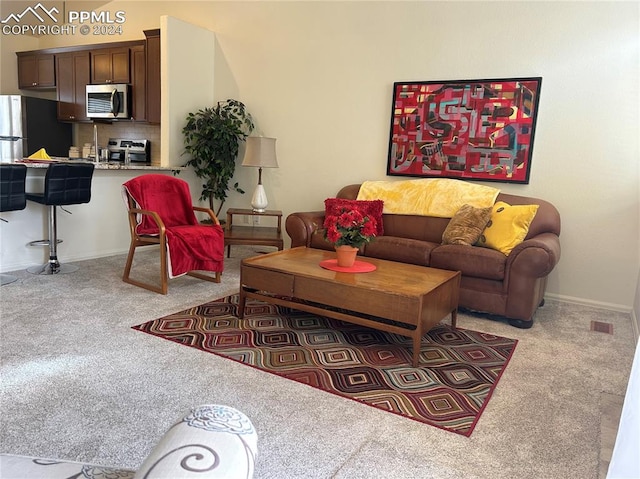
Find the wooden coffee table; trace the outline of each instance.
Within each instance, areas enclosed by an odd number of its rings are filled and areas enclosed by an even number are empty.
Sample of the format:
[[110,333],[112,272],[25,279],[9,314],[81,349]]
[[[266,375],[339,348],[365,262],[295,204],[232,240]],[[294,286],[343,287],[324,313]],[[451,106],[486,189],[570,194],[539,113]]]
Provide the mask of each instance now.
[[247,298],[252,298],[274,304],[281,305],[413,338],[412,366],[418,367],[421,341],[423,335],[451,313],[451,325],[456,326],[460,279],[460,272],[437,269],[359,256],[358,260],[369,262],[376,266],[376,270],[368,273],[350,273],[336,272],[322,268],[319,263],[324,260],[335,258],[335,252],[300,247],[245,259],[241,263],[239,306],[238,318],[243,318]]

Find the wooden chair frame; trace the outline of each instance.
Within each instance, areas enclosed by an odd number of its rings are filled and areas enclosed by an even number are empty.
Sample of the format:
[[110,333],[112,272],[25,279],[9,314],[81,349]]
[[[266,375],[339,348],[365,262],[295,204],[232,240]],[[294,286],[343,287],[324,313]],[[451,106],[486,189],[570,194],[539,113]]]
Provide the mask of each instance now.
[[[168,288],[168,274],[167,253],[166,230],[164,223],[158,214],[154,211],[137,208],[134,200],[127,192],[126,194],[128,205],[128,215],[131,238],[130,246],[122,280],[127,283],[132,284],[157,293],[163,294],[167,294]],[[160,286],[155,285],[132,279],[130,275],[135,249],[140,246],[148,246],[151,245],[160,245]],[[157,225],[159,232],[158,236],[152,235],[141,235],[136,232],[137,220],[137,214],[150,216]],[[204,280],[219,283],[221,280],[221,272],[215,272],[215,276],[194,271],[190,271],[185,274]],[[210,209],[196,206],[192,206],[194,212],[202,212],[207,213],[215,225],[221,225],[214,212]]]

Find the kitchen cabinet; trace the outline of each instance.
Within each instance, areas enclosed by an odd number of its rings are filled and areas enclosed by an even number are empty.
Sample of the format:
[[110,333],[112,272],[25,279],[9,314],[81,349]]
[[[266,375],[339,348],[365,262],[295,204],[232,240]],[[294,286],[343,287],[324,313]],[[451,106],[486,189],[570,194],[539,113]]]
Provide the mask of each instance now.
[[86,113],[86,102],[85,89],[86,85],[90,83],[90,54],[88,50],[64,53],[56,55],[56,70],[58,81],[57,89],[58,109],[58,119],[62,121],[77,121],[88,120]]
[[126,84],[130,83],[130,47],[119,47],[117,48],[104,48],[92,50],[90,54],[91,58],[91,84],[125,83]]
[[147,78],[146,101],[146,118],[149,123],[160,124],[161,118],[161,91],[160,68],[160,29],[148,30],[144,31],[146,39],[146,70]]
[[131,77],[132,103],[131,107],[132,119],[136,121],[142,121],[146,120],[146,98],[147,94],[146,89],[147,78],[146,69],[146,58],[144,45],[135,46],[130,48],[131,58]]
[[56,82],[54,59],[54,54],[45,54],[30,52],[17,52],[18,60],[18,89],[48,89],[55,88]]
[[[62,121],[88,121],[86,114],[86,84],[109,84],[122,83],[131,85],[131,112],[134,120],[141,121],[160,122],[160,30],[153,30],[155,37],[149,43],[151,51],[151,60],[147,52],[147,40],[142,40],[52,48],[40,50],[17,52],[19,89],[56,89],[58,102],[58,119]],[[148,117],[147,110],[152,116]]]

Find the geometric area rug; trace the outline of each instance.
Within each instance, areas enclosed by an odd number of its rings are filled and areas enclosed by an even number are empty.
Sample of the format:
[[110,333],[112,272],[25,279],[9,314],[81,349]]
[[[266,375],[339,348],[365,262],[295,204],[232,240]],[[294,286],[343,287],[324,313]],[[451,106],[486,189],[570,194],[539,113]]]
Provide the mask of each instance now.
[[457,328],[441,323],[423,336],[418,369],[411,367],[411,339],[406,337],[336,320],[289,308],[247,299],[244,320],[237,319],[238,294],[236,294],[132,327],[137,330],[224,357],[276,375],[452,432],[469,437],[473,431],[515,349],[518,340]]

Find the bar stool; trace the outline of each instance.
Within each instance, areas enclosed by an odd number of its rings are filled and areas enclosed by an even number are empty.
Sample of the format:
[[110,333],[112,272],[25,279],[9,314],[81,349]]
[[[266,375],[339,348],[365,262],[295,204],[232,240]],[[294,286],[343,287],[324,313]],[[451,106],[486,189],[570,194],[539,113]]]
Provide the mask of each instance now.
[[[25,209],[26,205],[25,186],[27,169],[26,165],[12,164],[0,164],[0,212],[15,211]],[[11,283],[17,280],[17,276],[6,274],[0,274],[0,284],[3,285]],[[3,222],[8,222],[6,219],[0,218]]]
[[91,200],[91,183],[95,165],[91,163],[79,163],[75,164],[61,163],[52,163],[47,170],[44,182],[44,193],[26,193],[26,199],[48,206],[48,239],[30,242],[29,245],[37,246],[44,245],[49,246],[49,261],[43,265],[34,266],[27,269],[29,273],[47,275],[72,272],[78,270],[77,266],[60,264],[57,257],[57,244],[63,241],[57,238],[57,206],[87,203]]

